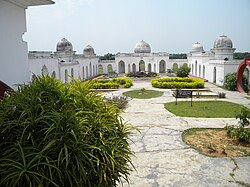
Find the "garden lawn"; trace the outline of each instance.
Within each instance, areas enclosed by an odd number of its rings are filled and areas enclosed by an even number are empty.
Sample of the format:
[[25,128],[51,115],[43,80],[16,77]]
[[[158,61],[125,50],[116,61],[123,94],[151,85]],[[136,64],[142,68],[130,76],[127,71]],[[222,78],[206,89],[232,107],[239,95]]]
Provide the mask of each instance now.
[[162,96],[163,94],[163,92],[151,90],[144,90],[140,89],[142,90],[134,90],[126,92],[123,93],[123,95],[128,97],[142,99],[148,99]]
[[166,103],[165,105],[165,109],[178,116],[185,117],[207,118],[235,118],[236,112],[240,112],[241,108],[246,108],[243,106],[238,104],[222,101],[197,101],[193,102],[193,106],[191,108],[190,103],[190,101],[178,101],[176,106],[174,102]]

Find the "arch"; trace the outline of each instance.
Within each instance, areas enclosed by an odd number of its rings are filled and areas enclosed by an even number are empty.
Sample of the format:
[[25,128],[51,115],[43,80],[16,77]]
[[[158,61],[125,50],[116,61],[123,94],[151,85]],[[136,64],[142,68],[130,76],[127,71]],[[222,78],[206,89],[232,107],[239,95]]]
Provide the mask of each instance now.
[[56,78],[56,72],[54,70],[51,75],[51,77]]
[[92,76],[92,63],[90,61],[89,66],[89,74],[91,78]]
[[216,83],[217,74],[216,69],[216,67],[214,67],[213,72],[213,83]]
[[195,62],[195,74],[197,77],[197,67],[198,69],[197,64],[197,59]]
[[250,58],[246,58],[239,66],[236,74],[237,80],[236,89],[240,92],[244,92],[243,85],[243,75],[244,71],[247,66],[250,67]]
[[103,74],[103,67],[100,63],[98,66],[98,74]]
[[154,72],[156,72],[156,64],[154,62]]
[[148,73],[149,71],[151,74],[152,69],[151,71],[152,67],[151,69],[151,63],[149,63],[148,66]]
[[140,60],[139,65],[139,72],[141,72],[145,71],[145,62],[142,60]]
[[98,72],[98,65],[96,65],[96,74],[100,74]]
[[178,69],[178,65],[179,64],[175,63],[173,64],[173,68],[172,68],[174,73],[176,73]]
[[199,65],[199,77],[201,77],[201,65]]
[[68,71],[69,70],[65,69],[65,82],[68,82]]
[[131,72],[131,66],[132,65],[128,64],[128,72]]
[[89,77],[88,66],[86,66],[86,79],[90,78]]
[[119,67],[119,73],[125,73],[125,63],[122,61],[120,61],[118,65]]
[[194,67],[193,63],[191,68],[192,76],[194,73]]
[[136,72],[136,66],[134,62],[132,65],[132,72]]
[[83,65],[82,70],[82,79],[84,82],[85,78],[85,70]]
[[[166,62],[163,60],[161,60],[159,64],[159,73],[165,73],[166,71]],[[177,66],[178,68],[178,65]]]
[[46,65],[43,65],[42,69],[41,70],[42,75],[47,75],[48,73],[48,67],[47,69]]
[[75,69],[71,68],[71,77],[74,78],[74,70]]
[[36,75],[34,73],[32,76],[32,80],[33,82],[36,78]]
[[96,75],[95,70],[95,66],[93,64],[93,76],[95,76]]
[[111,64],[108,64],[107,69],[108,74],[112,73],[113,69]]
[[203,65],[203,78],[205,78],[205,65]]

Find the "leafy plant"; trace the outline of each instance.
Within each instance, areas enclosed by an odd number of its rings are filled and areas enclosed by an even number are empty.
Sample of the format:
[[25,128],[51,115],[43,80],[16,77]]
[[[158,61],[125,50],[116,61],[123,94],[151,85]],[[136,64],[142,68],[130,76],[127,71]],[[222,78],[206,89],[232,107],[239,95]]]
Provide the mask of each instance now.
[[190,68],[186,65],[185,64],[183,65],[179,68],[178,68],[176,73],[178,77],[188,77],[188,76],[190,72],[191,68]]
[[105,187],[114,186],[123,178],[128,181],[128,175],[132,168],[130,168],[132,153],[129,146],[129,135],[133,127],[124,124],[116,107],[108,103],[103,102],[103,98],[88,90],[90,86],[81,82],[76,80],[68,84],[64,84],[58,80],[45,76],[35,78],[31,84],[27,85],[20,85],[17,92],[15,92],[10,96],[3,99],[0,104],[0,186],[16,186],[20,187],[33,186],[45,186],[43,187],[58,186],[62,187],[103,186]]
[[[224,87],[228,90],[234,91],[236,90],[236,86],[237,82],[236,73],[229,73],[225,76]],[[246,76],[244,74],[243,77],[243,88],[247,93],[248,89],[248,80]]]
[[127,104],[128,104],[128,100],[127,97],[123,96],[115,96],[111,98],[106,98],[105,96],[104,101],[106,102],[114,105],[120,109],[122,109],[126,108]]
[[226,128],[228,136],[232,137],[236,137],[238,139],[242,141],[250,142],[250,129],[245,127],[249,126],[250,122],[250,113],[249,109],[243,108],[242,108],[240,112],[236,114],[236,119],[237,119],[241,120],[239,121],[240,127],[231,126],[227,126]]

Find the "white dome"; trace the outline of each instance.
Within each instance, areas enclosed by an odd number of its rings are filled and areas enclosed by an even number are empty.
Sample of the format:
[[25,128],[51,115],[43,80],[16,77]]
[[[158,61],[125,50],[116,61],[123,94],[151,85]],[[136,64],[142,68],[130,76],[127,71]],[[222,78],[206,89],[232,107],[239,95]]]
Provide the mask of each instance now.
[[214,48],[231,48],[233,47],[233,43],[232,43],[231,39],[224,35],[219,36],[215,41],[214,44]]
[[143,41],[141,41],[135,45],[134,52],[137,53],[151,53],[151,48],[149,44],[142,40]]
[[191,52],[203,52],[204,50],[202,45],[198,42],[196,42],[192,47]]
[[71,41],[70,43],[67,39],[63,38],[62,40],[57,43],[56,49],[58,52],[73,51],[73,47],[71,43]]
[[86,57],[87,56],[91,55],[95,55],[94,50],[94,48],[92,46],[88,45],[84,48],[83,53]]

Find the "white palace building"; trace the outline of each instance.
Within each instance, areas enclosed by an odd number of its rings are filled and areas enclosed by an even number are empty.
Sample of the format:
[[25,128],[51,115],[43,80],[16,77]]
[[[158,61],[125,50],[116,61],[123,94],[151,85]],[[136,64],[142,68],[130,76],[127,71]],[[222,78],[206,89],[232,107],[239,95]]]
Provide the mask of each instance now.
[[198,42],[193,45],[191,50],[188,54],[186,59],[169,59],[169,54],[165,52],[152,53],[150,45],[143,40],[135,45],[133,53],[117,53],[114,60],[100,60],[98,56],[94,53],[94,48],[89,45],[83,49],[83,54],[78,54],[73,50],[73,46],[71,42],[64,38],[57,43],[56,50],[55,52],[49,51],[33,51],[29,53],[30,80],[32,80],[32,76],[37,75],[41,75],[42,73],[51,75],[65,82],[70,80],[69,76],[83,80],[85,80],[94,76],[98,75],[98,73],[107,73],[111,70],[116,72],[121,75],[129,72],[142,71],[161,73],[165,73],[169,69],[173,69],[173,65],[179,67],[185,63],[191,68],[191,75],[202,78],[219,85],[223,85],[225,75],[231,72],[236,72],[237,68],[241,61],[232,59],[235,49],[231,40],[227,36],[223,35],[215,40],[213,48],[209,51],[204,51],[203,46]]

